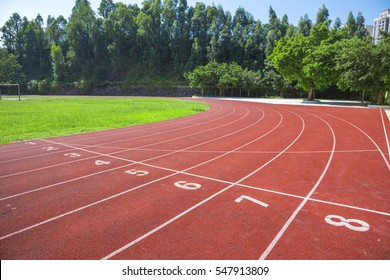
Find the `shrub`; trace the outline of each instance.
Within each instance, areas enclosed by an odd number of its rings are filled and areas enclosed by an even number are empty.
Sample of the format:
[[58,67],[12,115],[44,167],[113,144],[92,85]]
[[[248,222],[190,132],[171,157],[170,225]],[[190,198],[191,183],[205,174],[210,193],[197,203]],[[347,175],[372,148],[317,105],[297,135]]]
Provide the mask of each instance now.
[[87,95],[91,94],[93,88],[93,84],[88,80],[82,79],[80,81],[75,83],[75,86],[77,90],[78,90],[81,95]]
[[51,90],[50,83],[49,81],[45,79],[45,80],[40,81],[38,84],[38,90],[39,94],[43,95],[47,95],[50,94],[50,88]]
[[27,84],[27,89],[29,93],[34,94],[38,93],[38,81],[36,80],[30,80]]

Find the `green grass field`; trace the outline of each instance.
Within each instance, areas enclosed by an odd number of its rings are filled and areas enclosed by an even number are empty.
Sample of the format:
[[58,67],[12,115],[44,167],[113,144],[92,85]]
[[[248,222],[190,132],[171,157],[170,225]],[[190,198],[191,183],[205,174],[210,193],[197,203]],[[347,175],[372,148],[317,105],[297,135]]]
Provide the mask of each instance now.
[[0,102],[0,144],[9,143],[22,140],[68,135],[88,132],[143,124],[177,118],[201,112],[207,110],[209,106],[203,103],[183,100],[151,98],[110,98],[78,97],[53,97],[31,96],[23,96],[21,103],[14,97],[4,97]]

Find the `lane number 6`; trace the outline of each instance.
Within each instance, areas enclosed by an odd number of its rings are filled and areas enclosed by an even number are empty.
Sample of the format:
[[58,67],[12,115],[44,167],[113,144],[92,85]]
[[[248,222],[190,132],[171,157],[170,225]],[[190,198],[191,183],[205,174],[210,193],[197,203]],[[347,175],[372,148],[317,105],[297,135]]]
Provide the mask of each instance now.
[[179,181],[175,183],[174,182],[174,186],[176,186],[176,187],[188,190],[195,190],[201,188],[201,185],[196,183],[192,183],[185,181]]

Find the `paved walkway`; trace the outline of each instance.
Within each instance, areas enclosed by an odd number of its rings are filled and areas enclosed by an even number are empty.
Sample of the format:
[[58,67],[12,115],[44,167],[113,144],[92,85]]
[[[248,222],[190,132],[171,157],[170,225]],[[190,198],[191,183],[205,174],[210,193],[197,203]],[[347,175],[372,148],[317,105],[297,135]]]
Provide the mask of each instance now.
[[[314,101],[309,101],[302,99],[284,99],[274,98],[276,99],[268,98],[222,98],[229,100],[239,100],[252,102],[256,102],[272,104],[296,105],[320,106],[330,106],[351,107],[355,107],[368,108],[362,105],[362,103],[358,101],[342,100],[330,100],[322,99]],[[386,106],[389,108],[384,108],[387,115],[390,121],[390,106]]]

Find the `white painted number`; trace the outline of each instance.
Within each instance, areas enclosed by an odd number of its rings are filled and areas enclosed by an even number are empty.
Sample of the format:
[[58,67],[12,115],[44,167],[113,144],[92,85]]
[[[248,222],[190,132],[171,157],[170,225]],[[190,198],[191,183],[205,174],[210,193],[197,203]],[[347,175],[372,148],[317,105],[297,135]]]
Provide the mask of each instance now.
[[331,225],[341,227],[339,226],[344,226],[351,230],[362,232],[364,232],[368,231],[370,227],[369,224],[361,220],[355,219],[345,219],[344,217],[336,215],[329,215],[325,217],[325,221],[329,224]]
[[148,175],[149,173],[148,171],[133,169],[129,170],[124,172],[131,175],[134,175],[140,177]]
[[81,157],[80,156],[82,155],[75,153],[67,153],[63,155],[71,158]]
[[102,165],[108,165],[111,163],[109,161],[97,160],[95,161],[95,165],[99,166]]
[[43,147],[42,150],[51,151],[58,150],[58,148],[52,147]]
[[196,183],[192,183],[185,181],[181,181],[174,183],[174,187],[175,185],[176,187],[188,190],[195,190],[201,188],[201,185]]
[[245,199],[255,203],[266,208],[269,206],[269,205],[265,203],[248,196],[243,195],[241,196],[234,201],[238,203],[239,203],[243,200]]

